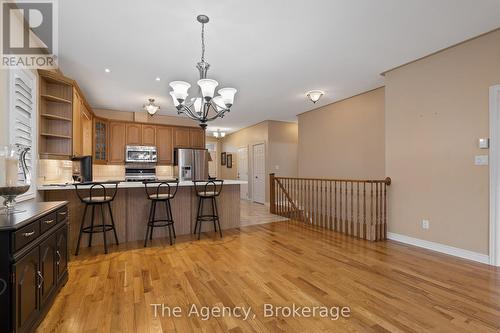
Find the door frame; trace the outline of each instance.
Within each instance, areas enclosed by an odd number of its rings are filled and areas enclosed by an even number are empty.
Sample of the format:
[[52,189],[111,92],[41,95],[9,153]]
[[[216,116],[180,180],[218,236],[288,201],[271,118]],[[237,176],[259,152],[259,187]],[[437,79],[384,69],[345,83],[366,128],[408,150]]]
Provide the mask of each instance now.
[[490,161],[489,165],[490,187],[490,210],[489,218],[490,222],[489,235],[489,255],[490,265],[496,266],[500,266],[500,170],[499,172],[500,164],[500,105],[499,101],[500,97],[500,85],[490,86],[489,93],[489,112],[490,146]]
[[264,147],[264,170],[265,168],[264,177],[264,204],[266,204],[266,187],[267,181],[268,181],[266,176],[267,168],[267,150],[266,143],[265,141],[262,141],[258,142],[254,142],[250,144],[251,149],[251,153],[249,150],[249,156],[251,156],[251,173],[250,171],[252,181],[250,182],[249,182],[251,186],[251,198],[248,199],[255,203],[254,196],[255,198],[255,193],[253,184],[254,174],[254,146],[262,144]]
[[249,145],[244,145],[237,148],[237,170],[238,180],[241,180],[239,176],[240,172],[239,153],[240,149],[246,149],[247,153],[247,180],[246,178],[247,184],[247,195],[245,200],[250,200],[250,192],[251,186],[249,181],[250,177],[250,152]]

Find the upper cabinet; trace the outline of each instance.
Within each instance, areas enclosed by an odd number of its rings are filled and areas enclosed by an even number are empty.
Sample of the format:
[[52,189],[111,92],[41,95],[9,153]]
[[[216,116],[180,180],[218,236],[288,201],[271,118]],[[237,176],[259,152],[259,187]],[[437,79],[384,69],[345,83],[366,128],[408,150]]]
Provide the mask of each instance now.
[[199,128],[191,128],[190,130],[189,128],[190,146],[192,148],[199,148],[204,149],[205,147],[205,132],[203,129]]
[[156,138],[157,144],[158,164],[163,165],[169,165],[173,164],[173,128],[165,126],[156,126]]
[[109,124],[109,155],[108,162],[111,164],[123,164],[125,161],[125,156],[126,134],[126,123],[120,122],[115,122],[111,121]]
[[93,118],[93,131],[94,135],[93,154],[93,162],[97,164],[106,164],[108,160],[108,149],[109,123],[105,119],[99,118]]
[[73,156],[83,156],[82,128],[81,119],[81,114],[82,102],[79,94],[76,89],[73,89],[73,102],[72,119],[73,123],[72,126],[73,148],[72,146],[73,152]]
[[190,128],[176,127],[173,132],[174,138],[174,147],[177,148],[190,148]]
[[[73,117],[74,113],[73,104],[73,91],[72,80],[49,71],[39,71],[39,121],[38,125],[39,131],[39,153],[41,158],[48,158],[69,159],[73,154],[73,143],[72,139],[73,131]],[[77,143],[77,151],[79,148],[79,143]]]
[[127,123],[126,126],[126,144],[129,145],[141,145],[142,143],[142,125],[138,123]]
[[142,125],[142,145],[151,146],[155,146],[156,144],[156,126],[152,125]]

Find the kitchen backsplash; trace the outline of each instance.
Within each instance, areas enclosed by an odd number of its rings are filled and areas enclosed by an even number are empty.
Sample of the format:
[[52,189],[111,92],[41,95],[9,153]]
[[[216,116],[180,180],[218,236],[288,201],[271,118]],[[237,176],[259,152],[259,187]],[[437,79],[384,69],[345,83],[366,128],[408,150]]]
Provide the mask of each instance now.
[[[48,184],[72,182],[72,161],[58,160],[40,159],[38,165],[39,169],[38,176],[38,184]],[[119,180],[123,180],[125,177],[125,165],[99,165],[93,164],[93,177],[94,181]],[[158,178],[172,178],[174,173],[172,166],[156,166],[156,174]]]

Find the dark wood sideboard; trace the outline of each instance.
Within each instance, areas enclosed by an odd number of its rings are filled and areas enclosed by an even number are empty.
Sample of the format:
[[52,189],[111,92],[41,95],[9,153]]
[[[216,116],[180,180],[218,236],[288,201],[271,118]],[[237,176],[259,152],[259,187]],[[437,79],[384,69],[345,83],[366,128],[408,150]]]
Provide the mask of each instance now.
[[45,316],[59,290],[66,282],[68,278],[68,207],[66,201],[52,202],[38,202],[31,201],[18,204],[16,208],[23,211],[10,216],[0,215],[0,332],[30,332],[34,330]]

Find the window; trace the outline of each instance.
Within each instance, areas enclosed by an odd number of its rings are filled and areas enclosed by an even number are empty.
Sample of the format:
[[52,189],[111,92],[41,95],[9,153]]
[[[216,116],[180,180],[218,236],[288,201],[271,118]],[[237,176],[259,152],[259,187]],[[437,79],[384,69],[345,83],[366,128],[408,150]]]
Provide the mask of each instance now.
[[[9,105],[9,142],[11,145],[20,144],[32,148],[26,156],[26,162],[32,174],[32,182],[30,190],[16,199],[18,201],[30,199],[35,197],[35,181],[36,145],[36,88],[36,77],[33,72],[26,70],[11,70],[9,84],[9,94],[10,98]],[[22,172],[20,169],[18,177],[22,179]]]

